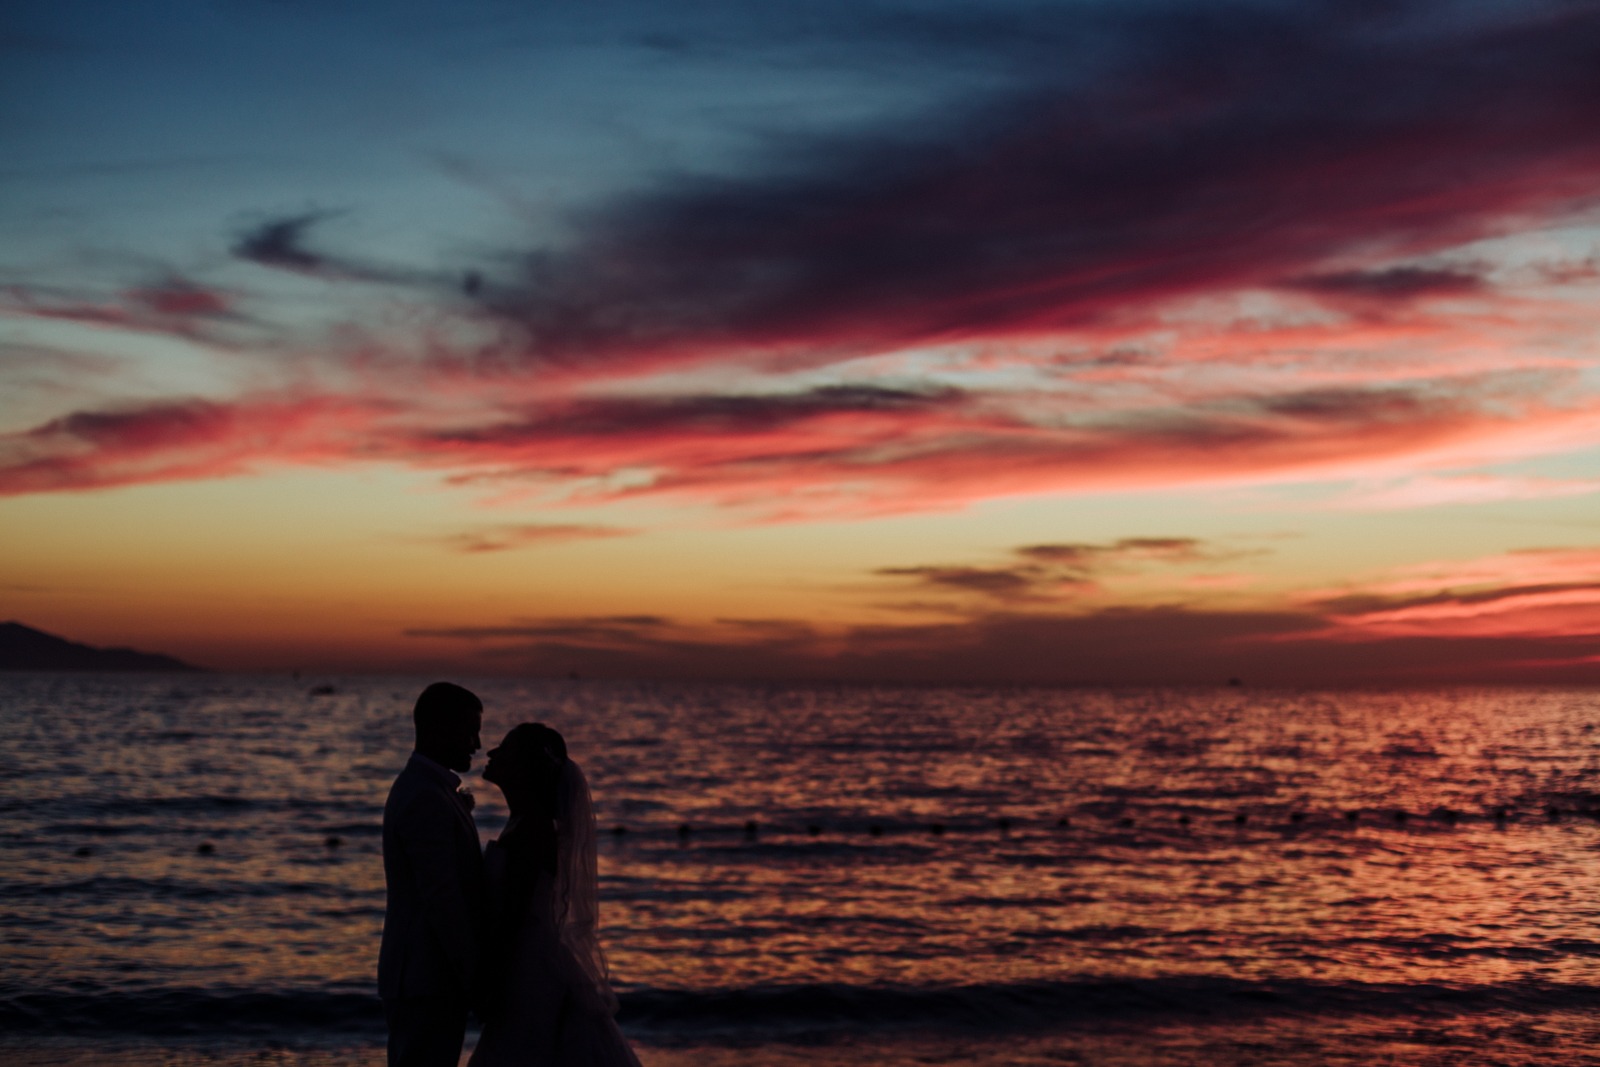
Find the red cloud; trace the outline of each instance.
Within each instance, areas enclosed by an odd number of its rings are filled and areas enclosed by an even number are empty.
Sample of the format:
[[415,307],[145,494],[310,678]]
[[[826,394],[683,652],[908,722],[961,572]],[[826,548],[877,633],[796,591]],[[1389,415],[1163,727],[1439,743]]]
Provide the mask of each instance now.
[[144,306],[157,315],[188,318],[207,318],[224,317],[235,313],[230,298],[223,293],[180,280],[174,280],[158,286],[129,290],[126,295],[134,304]]
[[174,276],[158,284],[127,289],[113,299],[99,300],[54,296],[20,286],[9,287],[0,298],[0,313],[72,322],[111,329],[167,335],[210,344],[222,344],[214,328],[219,323],[240,318],[230,294]]
[[[831,511],[853,513],[959,506],[971,500],[1013,495],[1354,476],[1375,472],[1478,463],[1596,440],[1600,435],[1597,405],[1567,410],[1534,400],[1497,399],[1497,406],[1383,390],[1296,395],[1178,412],[1144,413],[1084,424],[1042,425],[975,406],[948,420],[925,410],[894,427],[866,417],[858,437],[850,420],[830,420],[826,427],[781,426],[753,441],[708,433],[662,443],[661,454],[693,457],[692,463],[658,465],[647,485],[589,490],[599,496],[669,493],[727,502],[760,502],[788,516]],[[601,443],[595,468],[578,470],[594,477],[631,462],[644,467],[657,452],[648,441],[623,437]]]
[[348,458],[359,449],[359,431],[375,414],[371,406],[323,397],[282,395],[231,403],[192,400],[69,414],[22,433],[0,436],[0,494],[8,495],[226,476],[256,471],[271,465]]
[[[747,507],[777,518],[951,507],[994,496],[1316,478],[1379,478],[1444,473],[1596,443],[1599,406],[1577,377],[1468,378],[1494,370],[1586,366],[1593,313],[1515,294],[1487,263],[1432,254],[1583,209],[1600,186],[1600,80],[1594,78],[1600,11],[1572,4],[1394,26],[1376,9],[1314,5],[1296,12],[1223,4],[1183,20],[1130,4],[1095,14],[1064,8],[1046,19],[1065,49],[1092,37],[1103,54],[1068,81],[1060,63],[1023,67],[997,96],[937,114],[916,129],[847,139],[743,173],[648,187],[572,218],[570,245],[508,256],[499,276],[370,268],[307,244],[321,213],[268,219],[235,241],[236,257],[315,278],[385,282],[449,298],[411,330],[413,358],[352,323],[360,352],[296,361],[302,390],[79,412],[0,438],[0,493],[20,493],[238,473],[276,463],[391,461],[444,472],[454,480],[601,501],[650,494]],[[10,291],[10,312],[211,340],[218,323],[240,318],[226,292],[179,279],[96,301]],[[649,394],[638,373],[716,360],[766,363],[765,392]],[[877,361],[832,368],[869,384],[797,385],[790,372],[859,356]],[[1434,297],[1453,297],[1449,321],[1431,315]]]
[[752,507],[774,518],[959,506],[971,500],[1010,495],[1358,475],[1485,462],[1595,441],[1600,435],[1598,406],[1564,408],[1479,384],[1477,393],[1462,385],[1455,396],[1396,389],[1311,391],[1160,412],[1137,411],[1094,418],[1024,417],[998,398],[945,389],[828,388],[780,395],[564,400],[524,408],[514,416],[447,429],[436,425],[465,418],[452,408],[440,414],[412,404],[321,395],[266,394],[231,403],[178,402],[69,415],[0,439],[0,493],[21,493],[233,474],[272,464],[384,460],[449,471],[456,481],[563,488],[574,499],[602,501],[648,494]]
[[1517,638],[1587,642],[1590,654],[1600,650],[1600,549],[1538,549],[1469,561],[1417,565],[1359,590],[1313,602],[1332,622],[1328,636],[1349,641],[1411,636],[1441,639],[1478,638]]

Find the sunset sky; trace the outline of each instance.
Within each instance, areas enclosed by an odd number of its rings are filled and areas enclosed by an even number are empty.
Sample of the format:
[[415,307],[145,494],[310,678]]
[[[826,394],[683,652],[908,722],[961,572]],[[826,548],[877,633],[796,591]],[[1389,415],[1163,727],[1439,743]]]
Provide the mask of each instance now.
[[20,2],[0,17],[0,615],[79,640],[159,650],[217,669],[386,670],[654,677],[1126,683],[1600,682],[1600,4],[1589,0],[1317,0],[532,3],[491,0]]

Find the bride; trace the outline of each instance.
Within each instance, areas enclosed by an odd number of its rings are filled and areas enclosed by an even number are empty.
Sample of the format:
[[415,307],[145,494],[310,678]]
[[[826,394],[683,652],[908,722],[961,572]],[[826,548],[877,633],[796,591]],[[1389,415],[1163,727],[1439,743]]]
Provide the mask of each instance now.
[[566,756],[565,740],[554,730],[537,722],[515,726],[489,755],[482,777],[501,788],[511,813],[506,828],[484,853],[489,902],[486,961],[489,966],[482,1032],[468,1067],[641,1067],[613,1018],[618,1003],[609,985],[606,962],[597,938],[597,879],[595,826],[588,788],[580,766]]

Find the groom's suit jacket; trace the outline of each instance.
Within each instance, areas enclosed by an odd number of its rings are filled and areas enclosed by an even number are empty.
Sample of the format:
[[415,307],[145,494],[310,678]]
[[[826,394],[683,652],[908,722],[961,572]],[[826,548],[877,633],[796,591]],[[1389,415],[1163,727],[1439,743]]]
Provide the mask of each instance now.
[[386,910],[378,966],[379,994],[386,1000],[419,997],[447,997],[465,1003],[471,999],[478,969],[484,903],[483,860],[476,826],[469,809],[456,795],[457,777],[433,761],[414,753],[392,786],[384,809],[383,856],[387,888]]

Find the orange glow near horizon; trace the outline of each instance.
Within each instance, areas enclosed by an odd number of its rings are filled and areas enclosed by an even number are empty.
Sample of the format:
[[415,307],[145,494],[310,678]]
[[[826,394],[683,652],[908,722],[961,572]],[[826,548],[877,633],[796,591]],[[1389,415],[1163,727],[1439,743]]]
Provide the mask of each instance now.
[[[24,227],[0,254],[0,615],[84,642],[145,647],[227,669],[436,669],[566,675],[1163,683],[1246,675],[1295,685],[1408,679],[1537,680],[1541,662],[1594,682],[1600,630],[1600,220],[1592,60],[1573,51],[1600,14],[1510,8],[1392,26],[1377,11],[1318,11],[1315,64],[1263,64],[1254,16],[1221,10],[1203,56],[1130,12],[1078,81],[1006,61],[1015,81],[910,84],[839,91],[840,70],[784,69],[787,134],[724,113],[728,68],[702,85],[677,82],[626,100],[560,61],[545,73],[589,108],[529,125],[519,106],[457,110],[464,70],[432,84],[443,126],[425,134],[357,122],[337,145],[289,137],[265,167],[220,163],[208,179],[148,185],[144,150],[49,84],[39,102],[72,137],[29,136],[9,181]],[[182,158],[253,159],[262,148],[226,108],[202,126],[144,131]],[[131,129],[167,108],[130,71]],[[652,85],[666,68],[622,50],[611,60]],[[239,86],[255,107],[297,130],[280,97]],[[1186,66],[1222,72],[1199,102]],[[109,163],[61,153],[103,141]]]

